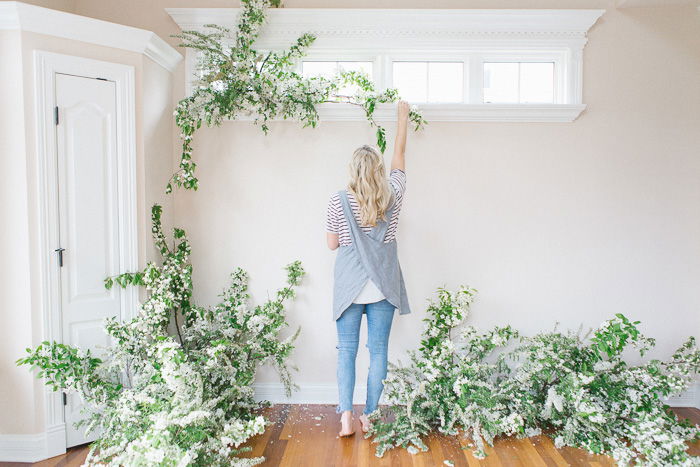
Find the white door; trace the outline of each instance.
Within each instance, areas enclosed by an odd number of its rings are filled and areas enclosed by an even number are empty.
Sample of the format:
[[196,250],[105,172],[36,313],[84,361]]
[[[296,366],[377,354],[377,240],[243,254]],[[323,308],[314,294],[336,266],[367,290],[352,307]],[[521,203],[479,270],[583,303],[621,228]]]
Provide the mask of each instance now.
[[[56,124],[59,228],[60,244],[56,254],[63,256],[60,270],[61,292],[61,319],[63,343],[90,350],[100,357],[110,340],[102,329],[105,317],[118,317],[120,313],[120,290],[116,287],[108,291],[103,284],[104,277],[119,274],[119,238],[117,132],[115,82],[57,73],[55,81],[56,103]],[[96,434],[86,439],[82,429],[73,428],[74,423],[82,418],[81,411],[83,405],[78,395],[72,395],[64,399],[68,447],[95,440]]]

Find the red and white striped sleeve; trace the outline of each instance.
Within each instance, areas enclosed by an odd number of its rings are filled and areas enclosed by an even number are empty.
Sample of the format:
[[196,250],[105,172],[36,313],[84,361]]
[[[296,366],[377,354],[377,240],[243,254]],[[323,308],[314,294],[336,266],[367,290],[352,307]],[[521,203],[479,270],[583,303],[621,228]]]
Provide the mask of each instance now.
[[339,233],[339,212],[340,202],[337,192],[330,197],[327,208],[326,229],[327,232],[337,234]]
[[399,169],[393,169],[390,173],[389,181],[395,196],[395,205],[400,207],[406,187],[406,176],[405,172]]

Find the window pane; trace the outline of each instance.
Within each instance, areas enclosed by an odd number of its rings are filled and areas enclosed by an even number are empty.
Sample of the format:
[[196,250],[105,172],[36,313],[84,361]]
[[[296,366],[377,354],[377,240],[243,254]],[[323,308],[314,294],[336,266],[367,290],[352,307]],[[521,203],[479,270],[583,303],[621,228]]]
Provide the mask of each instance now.
[[[342,61],[341,61],[337,62],[338,72],[345,71],[353,71],[362,72],[371,78],[372,78],[373,64],[372,62]],[[339,89],[338,94],[347,96],[355,94],[360,89],[355,85],[350,85]]]
[[372,77],[372,62],[348,61],[302,61],[302,74],[307,77],[320,76],[329,78],[342,71],[357,71],[362,72],[371,77]]
[[355,71],[362,72],[372,78],[373,64],[372,62],[346,61],[340,61],[336,63],[338,64],[339,71]]
[[463,102],[463,74],[464,64],[460,62],[393,62],[393,87],[397,88],[401,97],[410,102]]
[[[323,77],[329,79],[342,71],[354,71],[363,72],[371,78],[373,69],[373,62],[345,61],[302,61],[302,75],[306,77]],[[354,85],[342,87],[338,91],[338,95],[348,96],[353,95],[359,88]]]
[[428,102],[463,102],[463,73],[464,65],[460,62],[445,63],[435,62],[431,62],[428,66]]
[[337,62],[333,61],[304,61],[302,64],[302,75],[306,77],[314,77],[319,76],[327,78],[330,78],[335,75],[337,67]]
[[554,99],[554,63],[520,63],[520,103],[553,103]]
[[517,103],[519,100],[518,86],[519,82],[519,63],[484,63],[484,86],[483,90],[484,96],[484,103]]
[[554,62],[516,62],[514,63],[484,63],[484,103],[554,103]]
[[412,102],[427,102],[428,98],[428,66],[427,62],[393,62],[393,87],[397,88],[402,99]]

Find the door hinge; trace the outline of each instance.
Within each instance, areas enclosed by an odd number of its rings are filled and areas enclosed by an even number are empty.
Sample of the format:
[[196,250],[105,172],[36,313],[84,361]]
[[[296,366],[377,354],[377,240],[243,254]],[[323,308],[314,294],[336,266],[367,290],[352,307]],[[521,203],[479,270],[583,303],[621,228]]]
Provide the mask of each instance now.
[[63,404],[64,406],[67,405],[67,396],[65,392],[63,392],[62,395]]
[[63,253],[65,250],[64,248],[60,247],[54,250],[54,251],[58,253],[58,257],[59,267],[63,267]]
[[59,123],[59,107],[57,106],[55,106],[54,111],[54,117],[55,125],[57,126]]

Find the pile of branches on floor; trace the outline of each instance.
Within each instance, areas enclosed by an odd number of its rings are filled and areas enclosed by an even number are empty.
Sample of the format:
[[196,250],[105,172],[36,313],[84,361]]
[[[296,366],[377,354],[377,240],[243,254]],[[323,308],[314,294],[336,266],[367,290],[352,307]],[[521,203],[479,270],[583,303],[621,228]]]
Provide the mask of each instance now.
[[692,336],[666,361],[652,360],[636,365],[628,363],[622,354],[633,348],[642,356],[654,345],[654,340],[641,334],[636,323],[619,313],[587,336],[577,333],[547,332],[525,338],[509,326],[495,328],[485,333],[465,325],[476,291],[467,287],[454,292],[440,289],[436,300],[429,305],[420,347],[410,355],[411,361],[409,366],[393,366],[385,383],[385,393],[390,406],[373,413],[373,429],[368,433],[378,445],[376,453],[380,458],[387,449],[400,446],[413,453],[428,449],[422,438],[432,431],[466,437],[477,459],[485,457],[485,444],[492,445],[495,437],[514,435],[520,437],[536,436],[544,431],[552,436],[557,447],[570,446],[613,457],[621,465],[700,465],[700,459],[687,454],[687,442],[700,438],[699,428],[677,418],[661,400],[687,390],[700,370],[700,352]]
[[[247,290],[248,277],[243,270],[237,269],[231,276],[231,283],[223,293],[221,303],[212,307],[201,307],[192,303],[192,267],[189,261],[190,246],[183,230],[174,228],[174,246],[169,245],[162,231],[160,205],[152,208],[152,231],[156,246],[163,258],[160,266],[150,262],[143,272],[125,274],[106,280],[106,287],[145,286],[148,295],[137,316],[129,321],[108,320],[105,329],[113,343],[101,359],[86,351],[58,343],[44,342],[17,362],[39,368],[38,376],[54,389],[78,393],[91,409],[84,422],[88,432],[98,429],[100,437],[92,446],[86,464],[124,466],[148,465],[169,466],[199,465],[203,466],[256,465],[264,458],[242,458],[237,455],[249,449],[240,446],[250,437],[264,431],[267,422],[256,410],[262,405],[254,400],[252,384],[257,370],[262,364],[270,363],[276,367],[288,392],[293,388],[287,362],[298,332],[283,340],[279,333],[286,325],[284,303],[293,296],[304,272],[298,261],[287,266],[287,285],[261,306],[250,306]],[[175,331],[167,332],[174,323]]]

